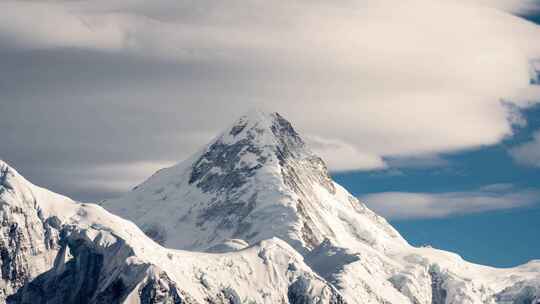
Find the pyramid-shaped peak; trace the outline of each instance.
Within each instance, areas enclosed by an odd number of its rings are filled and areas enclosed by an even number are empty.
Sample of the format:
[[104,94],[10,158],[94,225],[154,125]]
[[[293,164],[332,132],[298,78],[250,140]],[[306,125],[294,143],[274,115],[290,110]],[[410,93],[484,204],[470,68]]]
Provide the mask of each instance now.
[[288,121],[276,112],[265,112],[258,110],[252,110],[239,118],[215,140],[207,146],[206,150],[198,158],[193,165],[190,180],[191,184],[195,183],[199,186],[203,187],[206,191],[219,185],[218,189],[222,191],[230,187],[237,187],[244,184],[246,178],[252,176],[259,169],[268,165],[272,166],[281,165],[288,159],[303,158],[313,155],[306,147],[304,142]]
[[[339,245],[352,240],[356,242],[377,244],[379,231],[385,240],[393,238],[394,231],[369,211],[351,195],[332,181],[324,161],[309,149],[289,121],[278,113],[252,110],[240,117],[202,150],[176,166],[160,171],[123,198],[106,202],[105,207],[138,223],[152,237],[157,237],[167,245],[180,249],[205,250],[221,244],[229,239],[241,239],[250,244],[273,237],[281,238],[302,252],[316,247],[327,238]],[[360,219],[348,219],[351,214],[363,214]],[[329,218],[328,212],[335,212]]]
[[272,121],[275,116],[280,114],[276,112],[266,111],[259,108],[252,108],[243,114],[238,120],[238,121],[261,122],[268,122]]
[[270,128],[275,125],[280,125],[282,124],[290,126],[291,125],[289,121],[285,119],[282,115],[277,112],[266,111],[256,108],[250,110],[245,113],[237,120],[235,124],[245,124],[258,125],[262,128],[267,127],[265,128]]
[[217,143],[230,145],[240,143],[249,143],[258,147],[265,146],[280,147],[280,149],[296,149],[305,147],[305,143],[289,121],[277,112],[267,112],[257,109],[253,109],[243,115],[238,119],[218,137],[218,139],[209,146],[213,146]]
[[229,129],[229,135],[235,136],[241,133],[246,129],[257,128],[262,131],[270,129],[273,124],[274,117],[280,114],[269,112],[265,112],[261,110],[257,109],[252,109],[243,115],[235,121]]

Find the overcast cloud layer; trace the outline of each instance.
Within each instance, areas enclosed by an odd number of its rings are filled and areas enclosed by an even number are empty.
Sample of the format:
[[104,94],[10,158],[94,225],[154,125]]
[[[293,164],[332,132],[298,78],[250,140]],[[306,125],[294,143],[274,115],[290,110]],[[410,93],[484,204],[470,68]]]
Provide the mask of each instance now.
[[388,0],[298,1],[155,1],[100,0],[90,1],[1,1],[0,6],[0,127],[2,131],[1,156],[35,182],[81,198],[93,198],[90,193],[113,195],[141,181],[156,169],[183,159],[209,140],[221,129],[250,108],[254,106],[280,112],[293,122],[317,152],[323,156],[334,170],[379,169],[393,166],[382,159],[409,159],[420,165],[424,156],[428,164],[437,159],[437,154],[493,144],[512,134],[512,123],[520,123],[519,108],[529,106],[540,98],[540,89],[530,85],[530,59],[540,58],[540,27],[513,15],[539,9],[532,1],[503,0],[495,1],[428,0],[392,1]]

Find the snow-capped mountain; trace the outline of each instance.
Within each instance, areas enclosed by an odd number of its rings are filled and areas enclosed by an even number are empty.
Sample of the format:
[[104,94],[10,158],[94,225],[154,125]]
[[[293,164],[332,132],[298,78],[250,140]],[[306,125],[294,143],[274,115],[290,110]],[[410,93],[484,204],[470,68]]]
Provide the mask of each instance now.
[[303,261],[303,257],[282,240],[272,238],[232,253],[206,253],[183,251],[164,248],[150,239],[132,223],[109,213],[98,205],[77,203],[67,198],[31,184],[5,163],[0,161],[0,200],[2,221],[0,241],[0,268],[2,276],[0,303],[46,303],[50,304],[109,303],[216,303],[317,303],[338,304],[345,303],[340,293],[330,284],[311,270]]
[[200,152],[176,166],[161,170],[122,198],[105,202],[104,206],[110,211],[135,222],[158,241],[169,247],[193,250],[205,250],[231,239],[239,239],[251,243],[274,237],[280,237],[304,254],[328,239],[338,245],[363,243],[381,249],[394,244],[406,244],[400,235],[381,217],[372,212],[340,186],[333,182],[322,159],[311,152],[289,122],[276,113],[269,114],[257,111],[253,111],[238,120]]
[[202,150],[178,165],[159,171],[122,198],[105,202],[103,206],[118,215],[113,215],[99,205],[79,203],[31,184],[5,163],[0,161],[0,212],[2,220],[0,240],[0,303],[93,303],[287,303],[291,304],[386,303],[400,304],[515,303],[540,303],[540,260],[510,269],[499,269],[468,263],[455,254],[430,248],[413,248],[381,217],[375,214],[330,178],[323,160],[312,152],[287,120],[278,114],[254,111],[239,119]]
[[38,187],[31,184],[5,163],[0,160],[0,252],[1,266],[0,293],[0,303],[5,303],[7,296],[13,293],[32,278],[49,269],[59,248],[58,243],[61,220],[57,211],[67,204],[74,204],[67,198]]
[[454,254],[429,248],[413,248],[381,217],[375,214],[330,178],[323,160],[312,152],[287,120],[278,114],[252,111],[235,122],[202,150],[178,165],[159,171],[124,197],[103,203],[107,209],[138,224],[150,236],[167,247],[203,251],[232,251],[272,237],[279,237],[297,250],[312,269],[340,290],[349,303],[495,303],[506,297],[511,287],[522,284],[529,293],[525,298],[535,300],[538,296],[538,262],[510,270],[500,270],[467,263]]

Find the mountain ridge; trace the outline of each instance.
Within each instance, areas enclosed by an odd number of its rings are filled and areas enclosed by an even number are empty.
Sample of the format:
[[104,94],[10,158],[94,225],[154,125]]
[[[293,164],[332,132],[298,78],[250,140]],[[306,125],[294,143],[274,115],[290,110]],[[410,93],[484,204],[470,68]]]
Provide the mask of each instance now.
[[75,202],[67,198],[36,186],[27,181],[4,162],[0,162],[1,173],[0,196],[2,224],[0,228],[0,266],[2,283],[0,287],[0,303],[17,304],[45,303],[56,304],[152,303],[223,304],[251,302],[256,303],[315,303],[342,304],[346,303],[340,293],[330,284],[313,272],[303,261],[301,256],[286,243],[278,239],[271,239],[260,242],[233,253],[201,253],[166,249],[150,239],[134,224],[110,213],[98,205]]
[[[161,170],[124,197],[104,204],[111,211],[136,222],[141,227],[151,227],[150,232],[161,231],[165,245],[176,248],[203,251],[234,239],[240,239],[250,244],[270,237],[279,237],[295,248],[313,270],[337,287],[349,302],[397,303],[483,303],[493,298],[500,285],[493,279],[484,280],[486,276],[501,277],[501,271],[465,262],[457,255],[429,248],[413,248],[384,219],[373,212],[330,178],[324,161],[313,153],[288,121],[279,114],[255,111],[244,115],[208,144],[203,150],[176,166]],[[176,232],[182,232],[181,236],[170,236]]]
[[0,302],[15,303],[152,303],[249,303],[332,304],[354,303],[455,304],[467,303],[476,304],[537,304],[540,300],[540,260],[509,269],[500,269],[469,263],[452,253],[426,247],[414,247],[408,244],[393,227],[331,179],[323,160],[312,152],[289,122],[279,114],[255,111],[240,118],[199,152],[182,163],[159,171],[121,198],[105,202],[103,206],[117,215],[93,204],[83,204],[31,184],[5,163],[0,161],[0,266],[1,273]]
[[[226,240],[239,238],[252,242],[275,236],[288,240],[297,250],[310,250],[329,237],[338,240],[340,231],[333,231],[339,228],[343,230],[353,230],[355,241],[376,242],[372,229],[384,230],[388,239],[395,239],[399,242],[406,243],[394,229],[331,179],[324,161],[308,149],[306,144],[288,121],[278,114],[253,111],[237,120],[202,150],[178,165],[159,171],[124,198],[104,202],[103,205],[113,212],[135,221],[141,221],[152,231],[164,229],[157,227],[171,220],[171,215],[176,212],[178,219],[197,218],[189,227],[198,231],[197,240],[206,239],[207,243],[190,245],[178,240],[165,244],[176,248],[196,250],[203,250]],[[351,209],[368,214],[370,222],[357,227],[365,227],[366,231],[357,231],[348,223],[344,224],[334,215],[337,225],[330,225],[319,219],[325,216],[322,212],[340,213],[339,217],[345,217]],[[156,203],[162,207],[158,210],[150,210],[149,205]],[[127,209],[143,211],[134,215]],[[179,223],[169,223],[168,226],[177,226]],[[346,205],[345,213],[339,208]],[[260,222],[254,230],[255,221]],[[263,218],[266,214],[273,218]],[[171,231],[165,231],[169,236]]]

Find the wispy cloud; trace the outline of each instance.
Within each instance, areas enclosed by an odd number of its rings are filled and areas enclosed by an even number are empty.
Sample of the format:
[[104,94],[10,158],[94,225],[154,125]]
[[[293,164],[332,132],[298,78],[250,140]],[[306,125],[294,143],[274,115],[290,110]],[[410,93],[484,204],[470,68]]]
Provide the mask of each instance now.
[[442,167],[449,166],[451,162],[447,160],[440,156],[436,155],[426,154],[428,155],[403,156],[393,157],[387,157],[383,160],[388,164],[389,167],[400,168],[418,168],[423,169],[427,168]]
[[474,191],[434,193],[394,192],[375,193],[366,195],[361,198],[374,211],[390,219],[441,218],[456,215],[524,207],[540,202],[540,192],[536,190],[522,189],[518,189],[510,184],[493,184],[478,189]]
[[533,134],[533,138],[529,141],[515,147],[509,150],[509,152],[513,159],[518,163],[524,165],[536,167],[540,167],[540,131],[538,131]]
[[306,140],[312,150],[317,154],[325,156],[325,161],[332,170],[340,171],[344,171],[352,169],[368,170],[383,169],[387,167],[387,165],[379,155],[363,153],[353,145],[343,141],[324,138],[313,135],[309,136],[306,136]]

